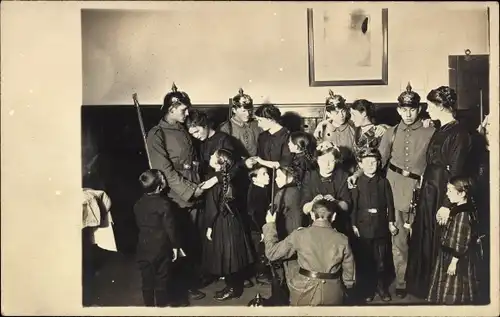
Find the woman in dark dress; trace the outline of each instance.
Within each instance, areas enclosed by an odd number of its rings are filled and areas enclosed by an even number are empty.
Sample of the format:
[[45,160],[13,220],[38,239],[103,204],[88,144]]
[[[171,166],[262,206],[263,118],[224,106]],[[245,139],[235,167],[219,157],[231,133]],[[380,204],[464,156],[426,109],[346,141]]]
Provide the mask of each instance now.
[[446,86],[442,86],[429,92],[427,98],[429,102],[427,110],[431,119],[440,121],[441,126],[434,134],[429,143],[426,156],[427,165],[423,177],[420,197],[414,221],[411,228],[411,237],[409,243],[408,263],[406,273],[407,289],[408,293],[422,299],[426,298],[429,290],[433,266],[436,260],[440,244],[440,231],[439,224],[444,224],[449,214],[451,205],[446,196],[447,184],[450,178],[459,175],[466,175],[466,165],[471,145],[471,139],[466,127],[455,119],[457,95],[454,90]]
[[237,189],[231,181],[228,171],[234,163],[231,152],[220,148],[210,157],[210,166],[217,172],[221,172],[223,181],[215,185],[206,192],[205,218],[205,227],[206,237],[203,249],[203,262],[205,271],[213,275],[225,277],[226,287],[215,294],[214,299],[222,301],[240,297],[243,293],[244,281],[243,273],[247,267],[255,261],[251,246],[244,227],[242,217],[235,202],[236,193]]
[[[290,166],[294,157],[290,151],[288,143],[289,143],[290,132],[280,124],[281,118],[281,112],[276,106],[269,104],[265,104],[256,109],[255,116],[259,126],[264,131],[259,135],[257,149],[257,156],[248,158],[245,162],[246,166],[251,169],[258,164],[267,168],[268,168],[268,174],[272,177],[272,169],[275,168]],[[266,204],[270,203],[270,194],[262,197],[262,199],[266,199],[266,196],[269,198]],[[271,192],[271,186],[267,189]]]

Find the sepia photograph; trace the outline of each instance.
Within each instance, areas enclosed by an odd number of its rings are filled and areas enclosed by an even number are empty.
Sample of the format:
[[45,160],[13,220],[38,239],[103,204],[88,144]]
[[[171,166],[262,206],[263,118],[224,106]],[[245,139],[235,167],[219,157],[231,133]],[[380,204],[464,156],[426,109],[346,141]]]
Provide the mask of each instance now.
[[[224,315],[255,315],[255,307],[263,307],[259,314],[274,314],[270,308],[290,309],[283,315],[314,314],[312,309],[328,307],[321,315],[363,308],[366,312],[387,309],[389,315],[403,315],[428,307],[459,315],[461,309],[498,309],[498,144],[498,38],[498,3],[484,2],[457,4],[436,3],[340,2],[161,1],[157,3],[71,2],[60,15],[39,8],[22,17],[19,5],[2,6],[2,62],[2,127],[2,141],[8,134],[49,143],[56,136],[65,140],[49,159],[40,142],[36,152],[51,162],[61,162],[74,172],[55,188],[51,184],[66,172],[37,166],[19,170],[12,155],[16,141],[2,142],[2,158],[9,179],[2,177],[2,199],[19,200],[20,181],[9,186],[18,171],[45,179],[36,185],[51,196],[36,205],[71,213],[75,220],[68,226],[45,210],[38,216],[70,232],[73,239],[50,230],[46,235],[66,243],[73,252],[66,263],[63,248],[41,242],[57,255],[51,270],[65,267],[54,282],[73,272],[79,310],[96,315],[107,309],[160,308],[159,314],[213,314],[212,309],[228,309]],[[72,115],[65,120],[59,110],[42,110],[48,118],[44,128],[18,119],[25,111],[34,123],[43,114],[32,115],[37,102],[21,101],[20,93],[37,94],[40,86],[14,86],[15,67],[4,66],[37,46],[62,51],[50,62],[41,57],[25,66],[52,63],[44,81],[70,82],[70,76],[60,75],[71,62],[54,61],[69,49],[64,47],[66,34],[73,34],[72,64],[78,80],[53,92],[77,96],[65,104],[45,97],[54,108]],[[5,31],[9,24],[19,30],[28,17],[43,16],[45,24],[54,21],[53,40],[41,39],[35,44]],[[4,224],[7,216],[2,215],[2,276],[9,275],[9,285],[18,285],[13,276],[26,270],[15,268],[15,245],[4,252],[4,243],[18,232]],[[24,46],[8,56],[3,46],[18,41]],[[33,308],[32,313],[62,312],[46,305]],[[15,131],[37,127],[40,137]],[[60,200],[72,198],[70,209],[63,208]],[[11,210],[33,209],[12,203]],[[16,227],[26,223],[17,216]]]

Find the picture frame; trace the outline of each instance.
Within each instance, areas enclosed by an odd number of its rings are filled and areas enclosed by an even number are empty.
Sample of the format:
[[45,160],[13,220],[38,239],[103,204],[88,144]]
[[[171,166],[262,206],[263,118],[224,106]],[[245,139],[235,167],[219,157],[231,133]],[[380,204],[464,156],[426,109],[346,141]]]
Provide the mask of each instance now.
[[[366,21],[371,20],[378,21],[379,23],[371,35],[372,41],[368,40],[361,43],[361,37],[355,39],[358,43],[352,47],[353,54],[348,50],[342,51],[350,46],[350,42],[355,43],[351,37],[343,35],[350,32],[355,33],[348,26],[343,34],[342,26],[337,32],[334,28],[328,28],[324,22],[323,30],[327,30],[337,38],[344,38],[346,45],[340,45],[330,44],[330,47],[337,47],[337,55],[328,53],[320,50],[329,45],[318,45],[327,40],[326,36],[322,39],[317,36],[322,30],[317,26],[321,26],[324,21],[327,21],[327,14],[324,10],[323,21],[315,20],[314,12],[321,10],[317,9],[307,8],[308,49],[309,87],[340,86],[357,86],[388,85],[388,9],[384,8],[371,11],[372,15],[369,19],[367,14]],[[358,49],[360,43],[363,48],[369,57],[364,59],[369,61],[359,67],[355,64],[350,64],[349,58],[361,51]],[[326,63],[333,64],[335,60],[340,61],[335,65],[331,65],[329,70],[325,67]],[[332,15],[337,15],[342,14],[344,19],[346,14],[333,11]],[[334,75],[332,69],[338,66],[344,70],[336,69]]]

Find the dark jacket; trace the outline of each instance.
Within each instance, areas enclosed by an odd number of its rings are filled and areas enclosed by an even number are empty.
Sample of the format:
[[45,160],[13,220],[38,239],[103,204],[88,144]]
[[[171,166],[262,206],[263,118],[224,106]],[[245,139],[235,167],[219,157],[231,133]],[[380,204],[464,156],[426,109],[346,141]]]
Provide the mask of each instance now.
[[[358,178],[357,187],[352,190],[353,208],[351,215],[352,224],[358,228],[361,237],[366,238],[381,238],[389,235],[389,222],[395,222],[395,217],[394,204],[392,191],[389,182],[386,178],[376,175],[370,178],[363,174]],[[368,211],[372,208],[372,212]]]
[[152,168],[161,170],[165,175],[169,190],[168,195],[179,207],[184,208],[192,206],[193,202],[191,200],[197,185],[200,181],[197,165],[192,163],[196,161],[196,154],[192,142],[191,137],[181,123],[171,124],[162,119],[159,123],[150,130],[147,137],[147,142]]
[[137,201],[134,207],[134,212],[139,232],[137,250],[137,256],[138,260],[152,261],[159,256],[166,255],[172,260],[172,249],[180,247],[178,234],[174,218],[173,207],[170,201],[166,197],[161,194],[155,194],[151,195],[145,194]]

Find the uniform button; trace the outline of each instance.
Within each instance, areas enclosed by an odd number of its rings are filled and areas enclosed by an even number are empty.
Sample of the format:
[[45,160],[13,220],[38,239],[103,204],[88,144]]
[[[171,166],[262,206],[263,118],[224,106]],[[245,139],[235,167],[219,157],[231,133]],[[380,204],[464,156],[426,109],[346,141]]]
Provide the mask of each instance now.
[[405,147],[405,150],[409,150],[409,147]]
[[408,139],[407,141],[405,141],[406,144],[410,144],[409,143]]
[[409,159],[405,159],[405,162],[409,162]]
[[406,152],[405,155],[408,156],[410,154]]

